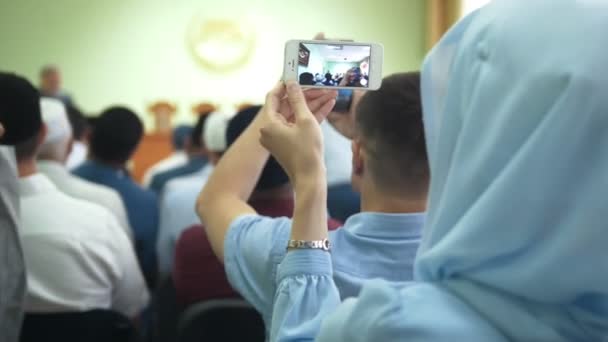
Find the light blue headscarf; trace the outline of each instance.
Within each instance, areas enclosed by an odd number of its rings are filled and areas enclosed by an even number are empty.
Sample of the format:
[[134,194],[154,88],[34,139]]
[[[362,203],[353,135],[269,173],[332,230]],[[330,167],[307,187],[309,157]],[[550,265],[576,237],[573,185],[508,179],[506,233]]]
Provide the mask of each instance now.
[[425,60],[422,77],[424,115],[432,178],[427,225],[416,266],[416,278],[421,281],[440,283],[459,296],[513,341],[608,340],[608,0],[494,0],[491,4],[462,20],[442,39]]

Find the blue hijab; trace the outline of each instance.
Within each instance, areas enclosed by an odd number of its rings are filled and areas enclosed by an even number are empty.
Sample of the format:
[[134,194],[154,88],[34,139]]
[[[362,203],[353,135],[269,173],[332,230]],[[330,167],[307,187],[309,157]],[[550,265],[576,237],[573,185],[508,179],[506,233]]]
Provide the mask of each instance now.
[[522,341],[603,340],[608,329],[608,2],[601,0],[494,0],[491,4],[463,19],[440,42],[426,58],[421,76],[425,125],[432,177],[427,224],[416,265],[416,277],[418,281],[439,283],[458,296],[512,340]]

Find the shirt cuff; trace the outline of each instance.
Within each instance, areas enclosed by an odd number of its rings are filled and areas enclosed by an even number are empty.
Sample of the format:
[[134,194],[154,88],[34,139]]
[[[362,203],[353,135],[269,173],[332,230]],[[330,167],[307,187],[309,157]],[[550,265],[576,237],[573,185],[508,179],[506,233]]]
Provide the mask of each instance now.
[[293,250],[288,252],[283,260],[278,267],[277,278],[278,283],[279,283],[286,278],[302,275],[311,275],[333,277],[333,270],[331,258],[331,254],[326,251],[314,249],[301,249],[299,250]]

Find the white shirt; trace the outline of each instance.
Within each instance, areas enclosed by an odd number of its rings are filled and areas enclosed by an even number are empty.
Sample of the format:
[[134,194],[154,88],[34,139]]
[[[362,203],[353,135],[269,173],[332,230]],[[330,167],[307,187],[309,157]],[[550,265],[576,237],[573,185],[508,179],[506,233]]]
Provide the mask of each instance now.
[[149,294],[131,243],[114,216],[101,206],[85,201],[73,198],[59,191],[44,174],[38,173],[18,180],[22,213],[22,225],[20,235],[27,268],[27,278],[28,286],[25,308],[26,312],[57,312],[84,311],[96,308],[116,310],[132,318],[148,304]]
[[72,149],[66,161],[66,165],[69,170],[73,170],[82,164],[87,159],[88,151],[88,146],[80,141],[74,141],[73,146],[72,144]]
[[351,180],[352,164],[352,156],[351,141],[338,132],[331,124],[326,121],[324,121],[321,125],[324,143],[324,159],[326,167],[326,174],[328,186],[330,187],[334,185],[350,184]]
[[172,269],[175,249],[175,244],[183,231],[193,225],[201,223],[195,209],[196,201],[198,196],[213,170],[213,167],[209,162],[199,171],[193,174],[177,178],[172,180],[165,186],[160,203],[160,221],[157,245],[157,254],[160,273],[164,275],[169,273]]
[[98,204],[109,210],[116,218],[131,240],[133,240],[133,232],[130,226],[125,206],[119,194],[114,190],[108,187],[93,183],[73,175],[62,165],[57,162],[45,160],[39,160],[38,165],[39,171],[47,176],[57,187],[61,191],[70,196]]
[[149,168],[145,173],[141,184],[145,187],[149,187],[150,184],[155,175],[162,172],[184,165],[188,162],[188,158],[187,154],[183,151],[176,151],[168,157],[158,162]]

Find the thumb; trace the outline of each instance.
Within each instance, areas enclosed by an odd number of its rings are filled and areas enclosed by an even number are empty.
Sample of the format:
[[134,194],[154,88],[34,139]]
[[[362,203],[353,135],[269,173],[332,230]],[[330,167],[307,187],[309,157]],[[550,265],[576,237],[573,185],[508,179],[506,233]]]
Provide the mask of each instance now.
[[306,102],[306,99],[304,95],[300,86],[295,82],[292,81],[287,84],[287,97],[290,105],[297,119],[303,119],[309,116],[311,112],[310,111]]
[[273,120],[266,125],[260,129],[260,142],[264,148],[265,148],[272,154],[274,154],[276,148],[282,145],[282,141],[284,141],[289,134],[289,129],[287,125],[279,120]]

